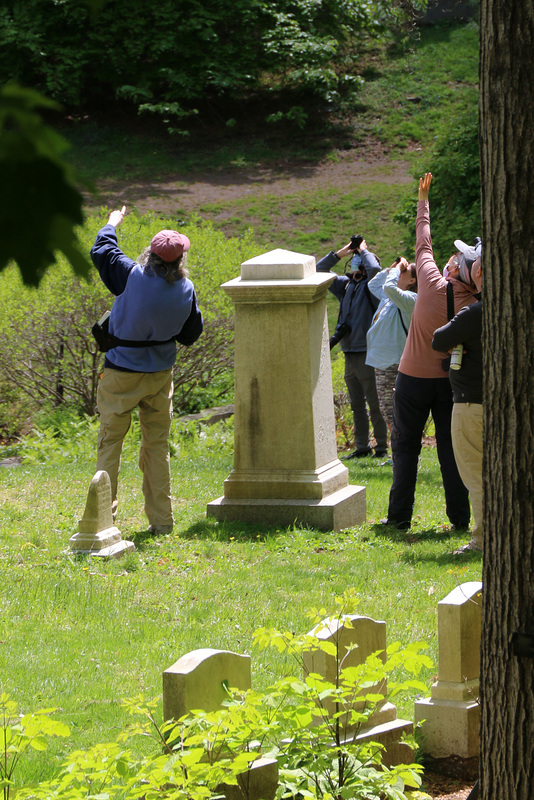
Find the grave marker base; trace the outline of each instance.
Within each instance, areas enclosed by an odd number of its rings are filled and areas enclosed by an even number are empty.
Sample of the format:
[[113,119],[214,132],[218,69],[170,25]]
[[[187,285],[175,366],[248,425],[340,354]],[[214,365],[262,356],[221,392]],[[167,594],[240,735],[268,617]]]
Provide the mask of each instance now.
[[207,516],[215,516],[218,520],[256,523],[260,521],[265,524],[282,525],[302,524],[324,531],[340,531],[365,522],[366,518],[366,510],[365,487],[349,485],[320,500],[300,499],[229,499],[221,496],[207,505]]

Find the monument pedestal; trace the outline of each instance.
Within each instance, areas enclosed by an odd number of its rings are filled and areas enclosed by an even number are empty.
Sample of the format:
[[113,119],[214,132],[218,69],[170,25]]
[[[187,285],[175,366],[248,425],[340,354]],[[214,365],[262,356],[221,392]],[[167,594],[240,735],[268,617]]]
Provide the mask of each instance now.
[[208,504],[208,514],[222,520],[248,522],[254,523],[260,521],[266,524],[289,526],[296,523],[325,531],[340,531],[365,520],[366,510],[365,488],[358,486],[347,486],[321,500],[293,499],[230,499],[223,496]]
[[366,522],[365,488],[348,484],[348,470],[337,457],[326,301],[326,292],[333,279],[331,275],[316,272],[314,257],[283,250],[275,250],[241,264],[241,277],[222,285],[235,304],[235,404],[234,467],[224,484],[224,495],[208,504],[207,513],[219,519],[285,525],[296,523],[328,530],[339,530]]

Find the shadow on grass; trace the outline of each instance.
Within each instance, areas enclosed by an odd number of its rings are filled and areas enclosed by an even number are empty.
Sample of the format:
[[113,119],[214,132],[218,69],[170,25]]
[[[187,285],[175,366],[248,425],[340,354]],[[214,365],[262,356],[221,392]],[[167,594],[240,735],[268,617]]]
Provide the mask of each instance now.
[[412,552],[403,554],[400,560],[406,563],[415,564],[423,564],[434,563],[438,565],[449,566],[453,566],[460,569],[468,565],[471,565],[482,560],[482,553],[479,551],[468,551],[461,554],[456,554],[451,550],[450,552],[437,554],[427,553],[416,553]]
[[[253,541],[264,542],[292,530],[294,525],[269,525],[256,522],[252,523],[224,521],[220,521],[213,517],[207,517],[198,521],[182,532],[182,537],[190,539],[203,539],[223,542],[234,541]],[[296,525],[300,531],[306,526]],[[310,530],[310,534],[319,534],[314,530]]]
[[449,540],[454,540],[454,545],[450,552],[440,553],[419,552],[412,550],[401,555],[400,559],[406,563],[424,563],[433,562],[438,564],[459,566],[481,560],[483,554],[479,551],[467,551],[456,555],[455,550],[460,547],[469,532],[443,528],[443,526],[437,526],[421,530],[417,529],[399,530],[393,525],[376,524],[371,527],[377,537],[384,537],[396,542],[414,545],[428,541],[435,542]]
[[394,525],[389,525],[378,523],[371,527],[377,536],[384,536],[389,538],[393,541],[414,544],[428,540],[435,541],[447,540],[454,536],[458,537],[458,532],[438,526],[422,530],[417,529],[401,530],[397,529]]
[[[196,539],[210,541],[226,542],[235,541],[249,541],[265,542],[292,530],[294,526],[270,525],[258,523],[252,523],[219,521],[213,517],[207,517],[194,523],[187,528],[183,529],[178,532],[176,526],[171,536],[178,536],[182,539],[192,540]],[[129,534],[129,538],[135,543],[137,549],[141,551],[148,542],[165,539],[170,534],[154,534],[145,529]],[[321,536],[320,532],[310,528],[310,535]],[[298,525],[298,529],[302,530],[305,526]]]

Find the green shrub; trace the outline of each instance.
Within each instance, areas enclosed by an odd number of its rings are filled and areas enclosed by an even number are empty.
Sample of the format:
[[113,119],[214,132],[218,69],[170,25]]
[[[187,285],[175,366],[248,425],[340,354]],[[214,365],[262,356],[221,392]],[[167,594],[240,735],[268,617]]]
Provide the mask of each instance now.
[[[160,113],[170,129],[183,128],[183,119],[198,112],[199,106],[209,112],[215,107],[225,117],[228,99],[240,101],[245,93],[261,89],[265,98],[274,98],[279,90],[288,89],[331,101],[354,86],[337,63],[339,48],[348,41],[352,50],[357,50],[363,37],[380,35],[389,26],[398,26],[417,9],[425,8],[426,0],[393,3],[382,0],[324,0],[318,4],[302,0],[235,0],[230,4],[223,0],[213,0],[209,4],[188,0],[161,0],[157,4],[140,0],[105,0],[58,2],[51,0],[27,0],[10,4],[0,12],[0,72],[39,90],[72,107],[89,102],[109,103],[110,98],[121,98],[143,111]],[[290,109],[289,115],[299,124],[303,116]]]

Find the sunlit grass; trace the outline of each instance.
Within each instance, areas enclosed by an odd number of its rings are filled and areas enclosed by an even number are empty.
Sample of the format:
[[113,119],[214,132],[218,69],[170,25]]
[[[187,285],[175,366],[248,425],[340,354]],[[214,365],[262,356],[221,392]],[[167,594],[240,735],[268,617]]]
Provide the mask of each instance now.
[[[325,533],[302,528],[219,522],[205,516],[206,504],[223,493],[223,482],[232,468],[232,425],[228,424],[197,431],[190,427],[185,434],[176,424],[173,440],[176,450],[172,465],[176,528],[170,537],[149,537],[142,509],[141,477],[137,465],[137,426],[126,444],[121,475],[118,525],[124,538],[135,541],[137,551],[120,562],[72,556],[68,544],[83,513],[87,489],[94,471],[94,431],[88,430],[85,453],[79,440],[72,460],[54,456],[0,471],[0,567],[2,571],[0,631],[0,671],[2,687],[26,709],[58,706],[58,716],[72,726],[72,738],[53,744],[51,761],[32,758],[26,777],[34,779],[50,773],[56,759],[73,748],[113,739],[125,721],[119,700],[142,692],[149,696],[161,696],[161,673],[182,655],[196,648],[211,647],[251,653],[253,631],[264,624],[302,632],[309,627],[305,611],[321,605],[328,609],[334,596],[353,586],[361,599],[360,613],[388,621],[388,642],[427,641],[433,659],[437,658],[437,602],[459,582],[480,579],[481,561],[477,555],[460,561],[452,552],[466,538],[448,529],[435,449],[423,448],[413,530],[408,533],[395,532],[377,523],[386,512],[392,467],[370,458],[349,463],[350,481],[366,487],[367,523],[340,533]],[[266,651],[252,656],[253,685],[262,689],[290,666],[285,657]],[[400,714],[412,717],[413,698],[398,703]]]

